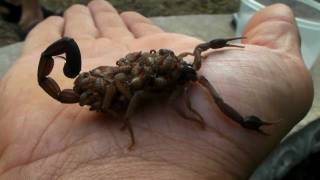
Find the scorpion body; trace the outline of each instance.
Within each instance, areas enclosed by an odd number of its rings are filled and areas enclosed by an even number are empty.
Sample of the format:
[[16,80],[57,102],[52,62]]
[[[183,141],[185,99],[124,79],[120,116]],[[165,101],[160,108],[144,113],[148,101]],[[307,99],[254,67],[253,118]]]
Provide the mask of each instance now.
[[[134,134],[129,120],[133,116],[140,104],[147,98],[166,97],[172,100],[188,90],[188,84],[193,83],[198,83],[206,88],[222,112],[231,119],[237,122],[245,128],[257,131],[264,134],[260,129],[261,126],[271,124],[261,120],[255,116],[243,116],[231,106],[225,103],[214,88],[205,77],[198,74],[197,72],[201,67],[202,58],[201,53],[209,48],[214,49],[226,47],[237,47],[242,48],[244,47],[227,43],[232,40],[241,39],[241,37],[226,39],[217,39],[197,45],[192,53],[187,52],[177,55],[172,51],[167,49],[153,50],[149,52],[136,52],[130,53],[116,62],[116,66],[100,66],[88,72],[79,73],[81,69],[81,60],[80,51],[77,44],[73,39],[65,37],[55,42],[44,51],[41,56],[38,68],[38,83],[51,97],[63,103],[78,103],[82,106],[86,105],[90,106],[90,110],[106,113],[124,119],[124,127],[129,129],[131,140],[130,148],[134,147],[135,141]],[[54,63],[53,56],[57,56],[64,53],[66,54],[65,60],[64,73],[69,78],[76,78],[73,89],[67,89],[61,90],[57,83],[53,79],[48,76],[53,68]],[[195,110],[192,107],[189,97],[187,97],[186,102],[188,110],[194,114],[194,117],[188,117],[184,112],[176,111],[183,117],[197,121],[204,128],[205,123],[201,115]],[[189,55],[194,56],[193,64],[186,62],[183,58]]]
[[182,86],[185,86],[185,83],[197,80],[196,74],[191,65],[185,62],[182,57],[176,56],[171,50],[161,49],[158,51],[152,50],[149,52],[137,52],[131,53],[117,61],[117,66],[100,66],[88,72],[81,73],[75,81],[74,92],[80,95],[79,100],[80,105],[90,105],[92,110],[109,113],[117,116],[128,108],[131,101],[135,94],[143,93],[145,95],[149,94],[160,95],[170,95],[175,90]]

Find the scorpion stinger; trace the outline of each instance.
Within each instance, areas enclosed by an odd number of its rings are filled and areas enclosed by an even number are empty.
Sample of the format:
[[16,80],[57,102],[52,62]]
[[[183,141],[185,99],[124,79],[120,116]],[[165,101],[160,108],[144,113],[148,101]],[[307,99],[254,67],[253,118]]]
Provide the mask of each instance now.
[[53,60],[52,56],[57,56],[64,53],[66,54],[66,59],[65,57],[66,62],[64,66],[64,73],[67,77],[72,78],[76,77],[79,73],[81,69],[81,57],[79,47],[73,39],[67,38],[65,37],[55,42],[46,49],[41,55],[41,56],[38,68],[38,82],[41,87],[52,97],[57,100],[63,103],[77,103],[79,100],[79,95],[75,93],[72,89],[67,89],[61,90],[59,86],[56,81],[49,77],[47,77],[51,72],[53,68],[54,64],[54,60]]

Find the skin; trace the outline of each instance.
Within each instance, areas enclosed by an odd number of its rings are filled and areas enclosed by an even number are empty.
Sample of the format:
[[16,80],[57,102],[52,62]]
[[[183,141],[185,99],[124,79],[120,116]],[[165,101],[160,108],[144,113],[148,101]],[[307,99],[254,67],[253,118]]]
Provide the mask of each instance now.
[[[100,65],[114,65],[115,61],[129,52],[162,48],[171,48],[177,53],[192,50],[201,40],[179,34],[166,33],[143,16],[134,12],[124,12],[119,15],[111,5],[101,0],[94,0],[87,6],[74,5],[65,12],[64,17],[49,17],[32,30],[25,43],[22,56],[1,80],[0,133],[0,179],[157,179],[247,179],[257,166],[292,127],[304,117],[311,105],[313,97],[313,88],[310,75],[301,58],[298,34],[291,10],[286,6],[278,4],[269,7],[257,13],[248,24],[244,33],[247,38],[243,41],[245,49],[227,48],[210,52],[199,73],[203,74],[212,83],[227,102],[244,115],[255,115],[268,122],[275,123],[262,129],[270,136],[265,136],[243,128],[220,112],[206,90],[195,84],[190,91],[191,102],[196,110],[203,116],[207,126],[205,130],[201,130],[198,124],[182,118],[175,113],[170,106],[165,106],[160,102],[142,109],[130,120],[138,142],[132,151],[126,150],[130,140],[127,130],[122,133],[119,129],[123,122],[111,119],[106,115],[88,111],[76,104],[61,104],[50,97],[38,86],[36,76],[40,53],[50,44],[63,36],[73,37],[80,45],[83,61],[83,71],[87,71]],[[72,80],[65,77],[62,72],[63,61],[57,59],[54,69],[51,75],[63,89],[72,87]]]

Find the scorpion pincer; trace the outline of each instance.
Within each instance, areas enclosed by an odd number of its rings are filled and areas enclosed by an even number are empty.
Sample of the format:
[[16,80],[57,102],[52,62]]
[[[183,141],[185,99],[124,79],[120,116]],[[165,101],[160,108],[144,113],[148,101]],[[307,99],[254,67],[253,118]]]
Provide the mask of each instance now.
[[[51,97],[63,103],[78,103],[82,106],[86,105],[90,106],[90,110],[106,113],[110,115],[124,119],[124,128],[128,128],[130,133],[131,141],[129,148],[133,147],[135,143],[134,133],[129,120],[134,114],[142,101],[147,98],[166,97],[170,100],[174,99],[182,94],[187,92],[189,83],[197,83],[206,88],[213,99],[222,112],[228,117],[238,123],[245,128],[257,131],[263,134],[266,134],[259,129],[263,125],[269,125],[272,123],[264,122],[254,115],[244,117],[236,110],[225,102],[219,95],[213,86],[205,77],[197,74],[197,72],[201,67],[202,58],[201,53],[209,49],[216,49],[226,47],[235,47],[242,48],[244,47],[227,43],[233,40],[241,39],[244,37],[238,37],[226,39],[215,39],[211,41],[197,45],[192,53],[187,52],[177,55],[172,51],[168,49],[152,50],[149,52],[136,52],[130,53],[116,62],[116,66],[100,66],[90,71],[79,74],[81,69],[81,57],[79,47],[73,39],[65,37],[50,45],[41,55],[38,70],[38,83]],[[64,74],[70,78],[76,78],[73,89],[67,89],[61,90],[58,84],[52,78],[48,77],[53,68],[54,64],[53,56],[57,56],[65,53],[66,61],[63,70]],[[205,128],[205,123],[202,117],[192,106],[188,95],[185,101],[188,109],[195,117],[188,117],[184,111],[177,111],[182,117],[194,120]],[[183,58],[189,55],[194,56],[193,64],[186,62]]]

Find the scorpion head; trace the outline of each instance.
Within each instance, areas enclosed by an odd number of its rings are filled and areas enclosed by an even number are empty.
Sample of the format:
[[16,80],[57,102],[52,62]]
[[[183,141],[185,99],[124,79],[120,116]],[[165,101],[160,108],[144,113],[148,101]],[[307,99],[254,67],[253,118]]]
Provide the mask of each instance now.
[[193,68],[192,64],[191,64],[184,62],[182,65],[181,73],[179,79],[179,81],[183,83],[185,82],[192,81],[196,81],[197,79],[197,75],[196,70]]

